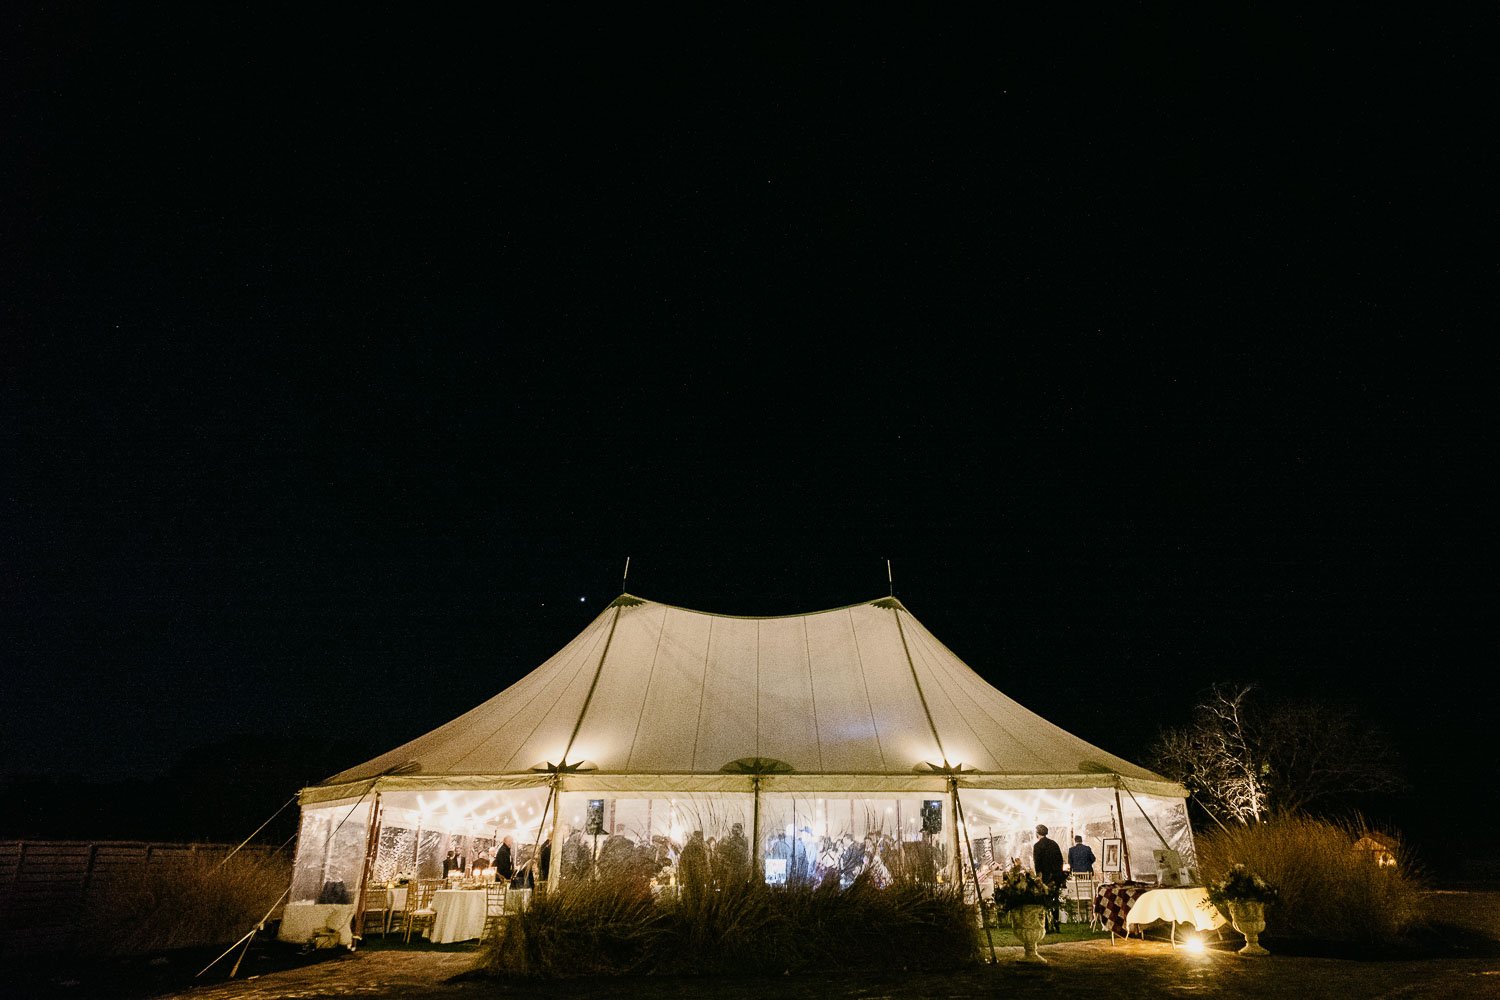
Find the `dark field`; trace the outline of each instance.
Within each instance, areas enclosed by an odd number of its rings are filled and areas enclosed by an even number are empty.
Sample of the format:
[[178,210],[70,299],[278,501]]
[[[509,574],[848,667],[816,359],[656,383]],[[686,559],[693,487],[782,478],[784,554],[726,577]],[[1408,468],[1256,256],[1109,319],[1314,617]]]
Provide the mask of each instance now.
[[828,998],[912,1000],[941,997],[1096,998],[1143,1000],[1174,995],[1299,1000],[1333,995],[1342,998],[1500,998],[1500,891],[1454,891],[1429,893],[1433,927],[1397,953],[1371,954],[1263,939],[1274,954],[1268,959],[1243,959],[1232,951],[1241,943],[1231,931],[1200,956],[1173,949],[1159,926],[1145,941],[1048,937],[1041,948],[1048,965],[1029,966],[1018,963],[1019,947],[997,947],[998,964],[948,972],[895,975],[845,973],[747,978],[578,979],[540,983],[482,979],[465,975],[478,954],[475,945],[409,949],[376,941],[356,952],[300,956],[292,949],[258,945],[248,956],[237,980],[223,980],[233,956],[202,985],[187,988],[192,974],[212,957],[172,955],[165,964],[81,968],[65,975],[38,970],[0,990],[6,997],[175,997],[184,1000],[269,1000],[273,998],[376,997],[439,1000],[486,997],[591,1000],[598,998]]

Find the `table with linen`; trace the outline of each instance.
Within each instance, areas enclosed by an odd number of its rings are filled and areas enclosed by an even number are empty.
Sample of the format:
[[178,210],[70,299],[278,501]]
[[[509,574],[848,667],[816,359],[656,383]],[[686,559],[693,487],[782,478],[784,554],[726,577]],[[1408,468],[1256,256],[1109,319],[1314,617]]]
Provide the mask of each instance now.
[[1148,884],[1137,882],[1102,883],[1098,888],[1094,902],[1094,910],[1100,921],[1102,928],[1113,934],[1125,935],[1127,931],[1126,919],[1135,900],[1154,887]]
[[487,913],[487,896],[484,889],[451,889],[440,890],[433,894],[431,905],[434,915],[427,937],[434,943],[447,943],[477,939],[482,935]]
[[294,943],[308,943],[321,930],[332,930],[337,932],[340,944],[347,948],[353,948],[352,920],[355,910],[355,904],[327,904],[312,902],[294,902],[286,905],[278,930],[278,940]]
[[1228,922],[1208,900],[1207,890],[1201,887],[1150,889],[1136,898],[1129,909],[1125,922],[1127,928],[1141,928],[1158,920],[1171,921],[1174,926],[1178,923],[1190,923],[1199,931],[1215,930]]

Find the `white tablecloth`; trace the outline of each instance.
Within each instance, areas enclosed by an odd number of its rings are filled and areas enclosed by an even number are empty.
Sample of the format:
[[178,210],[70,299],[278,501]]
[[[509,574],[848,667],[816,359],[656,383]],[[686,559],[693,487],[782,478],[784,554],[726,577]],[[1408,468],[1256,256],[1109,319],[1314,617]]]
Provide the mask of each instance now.
[[278,932],[278,940],[296,943],[306,943],[312,940],[315,932],[325,928],[338,930],[340,944],[352,948],[353,940],[351,925],[355,909],[355,904],[324,904],[304,902],[286,904]]
[[1226,921],[1209,902],[1206,890],[1201,888],[1154,889],[1146,892],[1134,901],[1126,917],[1127,928],[1147,925],[1157,920],[1190,923],[1199,931],[1211,930],[1225,925]]
[[432,908],[436,912],[428,936],[434,943],[446,943],[476,939],[482,934],[486,917],[486,893],[483,889],[473,890],[441,890],[433,894]]

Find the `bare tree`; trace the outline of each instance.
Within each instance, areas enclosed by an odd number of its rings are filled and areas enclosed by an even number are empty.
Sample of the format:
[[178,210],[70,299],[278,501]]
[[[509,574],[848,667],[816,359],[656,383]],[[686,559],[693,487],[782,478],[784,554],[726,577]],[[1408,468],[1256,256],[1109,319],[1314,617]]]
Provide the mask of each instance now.
[[1400,791],[1404,786],[1399,758],[1385,734],[1346,706],[1309,701],[1279,703],[1264,719],[1264,737],[1271,769],[1273,809],[1280,812],[1304,812],[1315,806],[1350,795]]
[[1249,702],[1252,686],[1214,685],[1203,702],[1195,707],[1192,722],[1186,727],[1163,730],[1149,755],[1157,770],[1185,785],[1210,815],[1221,822],[1251,823],[1263,818],[1269,811],[1268,792],[1265,779],[1269,769],[1264,746]]
[[1283,702],[1264,707],[1254,696],[1255,687],[1247,684],[1216,684],[1209,690],[1186,727],[1163,729],[1148,755],[1159,772],[1183,783],[1208,813],[1220,823],[1250,824],[1266,818],[1273,812],[1299,812],[1346,795],[1397,790],[1402,787],[1397,756],[1382,732],[1362,721],[1352,709],[1315,702]]

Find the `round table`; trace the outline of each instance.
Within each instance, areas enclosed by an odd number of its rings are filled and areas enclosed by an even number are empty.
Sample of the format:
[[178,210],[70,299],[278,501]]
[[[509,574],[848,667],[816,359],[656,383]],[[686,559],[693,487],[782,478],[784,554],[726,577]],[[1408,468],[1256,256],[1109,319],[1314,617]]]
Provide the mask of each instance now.
[[438,890],[433,896],[431,905],[434,912],[433,922],[426,936],[435,943],[446,943],[476,939],[482,935],[486,917],[486,893],[484,889]]
[[1175,941],[1175,924],[1180,923],[1191,923],[1197,931],[1214,930],[1225,925],[1227,921],[1208,900],[1207,890],[1201,887],[1151,889],[1137,897],[1129,909],[1125,919],[1127,930],[1132,927],[1143,927],[1158,920],[1172,921]]
[[1161,921],[1172,921],[1172,947],[1178,946],[1178,924],[1190,924],[1198,931],[1216,931],[1228,923],[1209,900],[1209,891],[1201,886],[1188,886],[1181,889],[1150,889],[1137,897],[1125,918],[1125,934],[1130,937],[1130,928],[1138,928],[1141,937],[1146,937],[1146,925]]

